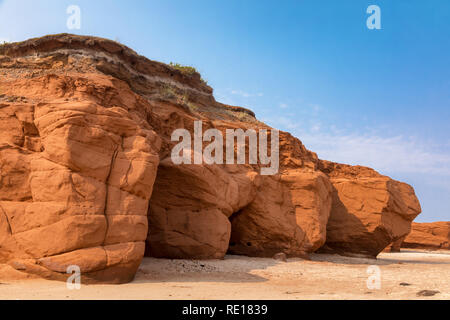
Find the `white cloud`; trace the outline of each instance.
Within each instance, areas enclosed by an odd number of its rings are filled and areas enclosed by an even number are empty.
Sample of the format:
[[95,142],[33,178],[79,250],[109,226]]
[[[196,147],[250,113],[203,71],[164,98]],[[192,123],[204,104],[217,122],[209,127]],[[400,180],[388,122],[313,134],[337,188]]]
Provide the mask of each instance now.
[[322,123],[319,113],[324,110],[319,104],[305,104],[308,108],[304,109],[304,116],[295,115],[291,116],[285,113],[267,119],[269,124],[274,127],[291,132],[294,136],[298,137],[309,150],[316,152],[321,159],[353,165],[359,165],[371,167],[383,174],[391,175],[416,174],[428,174],[450,176],[450,149],[446,143],[437,144],[418,137],[409,137],[402,135],[388,135],[383,127],[378,128],[374,127],[356,130],[352,130],[332,123]]
[[264,93],[250,93],[245,91],[232,89],[228,88],[229,89],[220,89],[220,88],[214,90],[214,95],[217,101],[227,104],[232,105],[240,105],[245,106],[248,102],[248,98],[262,97]]
[[362,165],[371,167],[383,173],[422,173],[431,174],[450,175],[450,152],[440,147],[431,145],[419,139],[413,137],[407,138],[402,136],[386,137],[371,135],[349,134],[348,135],[323,133],[316,131],[316,133],[295,133],[305,145],[309,149],[317,153],[320,158],[337,162],[355,165]]
[[217,90],[214,92],[214,96],[216,100],[217,101],[225,104],[232,105],[237,105],[237,101],[231,97],[227,94],[224,93],[219,90]]
[[278,116],[278,117],[265,120],[264,121],[270,125],[278,129],[295,131],[296,130],[300,128],[300,126],[299,122],[297,122],[293,121],[291,117],[282,116]]
[[256,97],[262,97],[263,95],[263,93],[249,93],[244,91],[238,90],[230,90],[231,94],[240,96],[245,98]]
[[321,110],[321,106],[317,104],[310,104],[309,107],[316,113],[320,111]]
[[312,125],[311,130],[313,132],[319,132],[321,128],[321,127],[320,123],[316,123]]

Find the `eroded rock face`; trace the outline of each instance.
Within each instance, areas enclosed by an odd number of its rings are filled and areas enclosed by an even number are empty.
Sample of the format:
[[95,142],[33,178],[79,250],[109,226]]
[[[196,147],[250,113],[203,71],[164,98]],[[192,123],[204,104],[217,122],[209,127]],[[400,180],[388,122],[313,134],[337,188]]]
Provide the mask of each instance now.
[[254,185],[255,174],[243,172],[229,173],[226,168],[216,165],[176,165],[168,158],[161,162],[158,172],[158,178],[155,184],[155,191],[152,197],[149,212],[149,232],[147,242],[147,254],[151,256],[169,258],[223,258],[228,249],[231,231],[230,216],[248,203],[255,197],[256,191]]
[[403,242],[406,237],[406,235],[401,237],[400,238],[392,243],[392,244],[387,247],[382,251],[389,252],[401,252],[401,247]]
[[411,231],[405,238],[401,243],[401,248],[429,249],[445,249],[450,250],[450,222],[435,222],[433,223],[412,223],[411,227]]
[[26,58],[16,60],[2,56],[0,90],[2,97],[0,103],[0,119],[3,124],[0,128],[0,163],[1,171],[0,194],[0,263],[7,263],[18,270],[52,279],[65,279],[68,265],[79,265],[85,282],[106,282],[117,283],[131,281],[140,263],[144,252],[147,231],[147,210],[159,161],[160,139],[147,122],[142,120],[134,109],[144,101],[129,89],[126,84],[104,75],[91,73],[62,75],[59,66],[42,66],[33,59],[34,66],[27,65]]
[[332,202],[332,185],[326,175],[319,171],[312,171],[290,170],[281,177],[282,182],[286,184],[289,189],[289,195],[295,211],[296,224],[305,232],[305,242],[303,246],[307,252],[314,252],[325,244],[326,238],[326,228],[330,214]]
[[170,137],[175,129],[185,128],[192,133],[195,120],[202,120],[205,129],[272,129],[256,119],[250,110],[216,103],[211,90],[197,73],[188,74],[167,65],[149,60],[118,43],[103,39],[70,35],[55,35],[0,47],[0,264],[8,264],[5,269],[52,279],[66,280],[68,266],[77,265],[82,271],[82,282],[123,283],[132,279],[144,255],[165,258],[221,258],[227,253],[271,257],[275,254],[303,257],[321,247],[333,252],[374,256],[388,244],[409,232],[410,223],[421,209],[411,187],[383,176],[370,169],[340,165],[319,160],[316,154],[306,149],[300,141],[288,133],[280,132],[280,168],[278,174],[262,177],[259,165],[175,165],[169,156],[174,145]]
[[331,203],[331,184],[323,173],[300,170],[289,170],[278,176],[261,177],[258,190],[255,199],[248,205],[236,213],[231,217],[232,231],[230,246],[230,253],[238,254],[270,257],[281,251],[290,256],[297,256],[304,257],[307,253],[315,251],[325,243],[326,235],[326,226],[329,215]]
[[[21,146],[10,140],[2,140],[0,156],[2,166],[2,189],[0,200],[2,238],[1,245],[1,257],[3,261],[28,272],[56,279],[67,269],[67,263],[79,265],[86,279],[90,277],[111,282],[129,281],[139,265],[143,254],[147,230],[147,208],[158,164],[158,137],[150,128],[135,121],[124,106],[108,108],[86,98],[39,102],[28,115],[34,125],[33,130],[34,143],[29,147],[25,143]],[[14,103],[3,107],[1,111],[8,112],[18,106]],[[15,87],[2,84],[1,91],[7,93]],[[45,84],[45,78],[34,82],[35,88]],[[118,269],[129,269],[129,271],[116,273]],[[52,96],[48,89],[46,97]],[[23,140],[28,140],[25,134]]]
[[371,169],[360,167],[353,167],[323,161],[321,169],[329,175],[334,188],[333,195],[333,202],[330,217],[327,226],[327,239],[322,251],[371,257],[376,257],[387,245],[409,233],[412,220],[421,212],[420,205],[411,186],[391,179],[381,175]]

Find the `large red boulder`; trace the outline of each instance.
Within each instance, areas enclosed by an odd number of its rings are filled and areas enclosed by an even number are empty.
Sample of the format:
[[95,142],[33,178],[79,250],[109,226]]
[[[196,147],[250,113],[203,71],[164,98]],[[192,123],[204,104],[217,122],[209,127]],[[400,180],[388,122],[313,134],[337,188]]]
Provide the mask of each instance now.
[[402,248],[432,249],[445,249],[450,250],[450,222],[445,222],[421,223],[412,223],[411,231],[403,240],[401,244]]
[[404,183],[396,181],[381,175],[369,168],[343,165],[322,161],[322,170],[328,174],[334,187],[331,214],[327,226],[327,238],[325,246],[321,250],[325,252],[333,252],[350,255],[375,257],[392,242],[408,234],[410,230],[410,224],[421,211],[421,207],[412,187]]

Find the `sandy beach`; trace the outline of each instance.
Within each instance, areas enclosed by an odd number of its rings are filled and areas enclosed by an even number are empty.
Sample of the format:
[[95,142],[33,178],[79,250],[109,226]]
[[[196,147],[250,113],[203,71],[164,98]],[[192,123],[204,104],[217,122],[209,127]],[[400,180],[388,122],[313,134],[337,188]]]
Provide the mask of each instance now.
[[[80,290],[68,290],[65,283],[35,279],[15,281],[0,281],[0,299],[161,299],[217,299],[221,300],[242,299],[429,299],[450,299],[450,251],[428,252],[424,251],[404,250],[400,253],[381,253],[377,260],[345,257],[335,255],[313,254],[310,261],[298,259],[289,259],[285,262],[267,258],[255,258],[227,255],[224,260],[177,260],[145,258],[133,282],[122,285],[82,285]],[[371,265],[379,266],[380,273],[380,289],[368,289],[367,280],[370,275],[366,272]],[[423,289],[428,292],[419,294]]]

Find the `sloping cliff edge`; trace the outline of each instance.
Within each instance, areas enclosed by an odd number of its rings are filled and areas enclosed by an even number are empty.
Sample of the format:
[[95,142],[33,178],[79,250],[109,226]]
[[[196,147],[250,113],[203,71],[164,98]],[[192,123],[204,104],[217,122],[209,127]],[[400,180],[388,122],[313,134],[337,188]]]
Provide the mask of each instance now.
[[279,172],[274,175],[260,175],[261,165],[231,164],[174,164],[169,157],[174,144],[170,136],[175,129],[186,129],[193,135],[195,121],[202,120],[204,130],[215,128],[224,133],[227,129],[272,129],[256,119],[253,112],[245,108],[221,104],[214,99],[213,91],[196,72],[149,60],[117,42],[94,37],[60,34],[0,46],[0,262],[16,272],[57,280],[66,280],[71,266],[79,267],[84,283],[122,283],[131,281],[144,255],[165,258],[223,258],[226,253],[254,256],[271,256],[278,253],[307,258],[308,253],[316,251],[371,257],[376,257],[386,246],[408,234],[413,220],[422,210],[411,186],[391,179],[369,168],[339,164],[321,160],[288,132],[280,132]]

